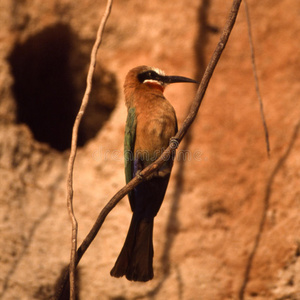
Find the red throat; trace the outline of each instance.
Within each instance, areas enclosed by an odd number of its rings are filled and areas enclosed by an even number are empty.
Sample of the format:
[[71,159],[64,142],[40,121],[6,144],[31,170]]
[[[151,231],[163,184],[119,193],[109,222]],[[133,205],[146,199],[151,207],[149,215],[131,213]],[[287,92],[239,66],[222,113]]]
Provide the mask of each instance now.
[[155,82],[149,82],[151,81],[144,83],[151,88],[154,89],[161,90],[159,91],[164,92],[164,87],[161,85]]

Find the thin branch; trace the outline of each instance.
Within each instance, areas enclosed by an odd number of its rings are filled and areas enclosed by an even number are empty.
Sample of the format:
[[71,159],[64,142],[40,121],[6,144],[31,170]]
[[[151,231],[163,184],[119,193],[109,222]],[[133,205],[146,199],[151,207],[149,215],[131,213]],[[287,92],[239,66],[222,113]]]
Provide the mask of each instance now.
[[246,18],[248,27],[248,35],[250,47],[251,55],[251,60],[253,72],[255,83],[256,93],[259,101],[261,117],[263,124],[264,131],[265,135],[266,147],[268,157],[270,157],[270,148],[269,135],[267,126],[264,113],[262,97],[261,96],[259,85],[259,81],[258,79],[256,66],[254,50],[252,35],[251,30],[251,25],[249,11],[248,7],[247,0],[244,0],[244,6],[246,14]]
[[92,88],[92,80],[96,64],[97,51],[100,45],[102,40],[102,36],[106,22],[109,16],[111,9],[112,4],[112,0],[108,0],[105,12],[102,18],[98,29],[96,41],[95,42],[91,54],[91,59],[87,77],[87,84],[86,88],[85,93],[82,100],[81,106],[75,120],[72,133],[72,138],[70,155],[68,165],[67,188],[67,203],[68,209],[72,224],[71,254],[70,261],[69,271],[70,275],[70,299],[75,300],[75,277],[77,249],[77,238],[78,224],[74,213],[73,204],[73,171],[74,165],[77,149],[78,129],[82,118],[89,100],[90,93]]
[[[76,261],[76,265],[77,265],[85,252],[96,236],[102,225],[106,217],[109,213],[125,195],[135,187],[145,178],[162,166],[165,161],[169,158],[178,146],[180,142],[193,122],[196,116],[203,99],[206,89],[221,55],[225,47],[235,22],[238,12],[240,4],[242,0],[233,0],[233,4],[223,31],[221,35],[220,40],[207,67],[191,106],[189,113],[184,122],[181,128],[178,132],[175,137],[171,139],[169,146],[156,161],[140,172],[140,176],[134,178],[118,192],[111,199],[101,211],[94,225],[82,243],[77,252]],[[69,274],[66,272],[63,285],[65,285],[68,279]]]
[[246,263],[246,266],[241,287],[239,291],[239,300],[244,300],[246,291],[250,280],[250,275],[253,265],[254,260],[260,245],[263,233],[264,233],[265,224],[267,219],[267,213],[269,210],[270,204],[270,200],[272,195],[273,187],[275,179],[279,172],[282,168],[286,161],[288,159],[299,136],[300,126],[300,121],[295,127],[288,146],[285,152],[281,158],[277,162],[267,182],[263,204],[263,209],[258,228],[256,236],[254,240],[253,246]]

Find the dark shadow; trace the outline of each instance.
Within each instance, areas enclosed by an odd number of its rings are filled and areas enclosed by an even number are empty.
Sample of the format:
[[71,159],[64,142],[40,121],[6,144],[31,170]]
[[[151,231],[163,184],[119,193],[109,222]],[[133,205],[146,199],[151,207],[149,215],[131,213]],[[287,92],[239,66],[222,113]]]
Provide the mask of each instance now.
[[[70,300],[70,282],[69,280],[65,281],[66,277],[70,278],[67,274],[69,273],[69,264],[62,268],[60,275],[55,284],[54,288],[55,294],[48,300]],[[76,278],[76,283],[75,288],[76,288],[75,292],[75,296],[76,300],[80,300],[79,293],[81,285],[81,279],[80,281],[81,276],[80,267],[77,266],[75,274]]]
[[[25,42],[16,44],[8,58],[14,80],[13,91],[17,106],[17,122],[24,123],[28,125],[37,141],[47,143],[53,148],[62,151],[69,148],[71,143],[71,136],[73,124],[81,102],[85,87],[85,79],[89,62],[89,53],[84,53],[81,43],[68,25],[64,24],[55,24],[28,38]],[[82,146],[97,133],[116,105],[117,97],[116,79],[112,74],[104,70],[97,71],[93,97],[97,97],[90,102],[94,102],[91,117],[85,117],[79,130],[78,145]],[[105,98],[101,98],[102,88],[110,90],[105,93]]]
[[197,67],[196,76],[195,78],[200,81],[205,71],[207,65],[206,56],[206,49],[209,42],[210,34],[215,34],[219,33],[219,29],[215,26],[209,24],[208,19],[208,15],[211,3],[210,4],[211,0],[202,0],[202,4],[199,8],[198,17],[198,22],[199,26],[198,35],[197,39],[195,43],[195,50],[196,56],[195,56]]
[[256,236],[253,247],[250,253],[246,266],[245,273],[244,273],[242,285],[239,292],[239,300],[243,300],[245,296],[245,293],[249,279],[250,274],[252,267],[253,261],[259,246],[264,229],[267,214],[269,207],[272,190],[273,183],[276,176],[288,158],[291,152],[295,142],[298,138],[300,126],[300,121],[295,128],[288,147],[286,151],[283,155],[278,161],[267,183],[265,194],[263,201],[264,205],[261,218]]

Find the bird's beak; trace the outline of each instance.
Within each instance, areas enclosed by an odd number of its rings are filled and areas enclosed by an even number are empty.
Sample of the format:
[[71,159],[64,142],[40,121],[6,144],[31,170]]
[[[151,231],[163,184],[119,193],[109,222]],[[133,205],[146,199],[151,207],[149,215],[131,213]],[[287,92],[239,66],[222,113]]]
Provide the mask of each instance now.
[[177,83],[182,82],[186,82],[195,83],[199,84],[199,82],[189,78],[181,76],[164,76],[163,82],[166,84]]

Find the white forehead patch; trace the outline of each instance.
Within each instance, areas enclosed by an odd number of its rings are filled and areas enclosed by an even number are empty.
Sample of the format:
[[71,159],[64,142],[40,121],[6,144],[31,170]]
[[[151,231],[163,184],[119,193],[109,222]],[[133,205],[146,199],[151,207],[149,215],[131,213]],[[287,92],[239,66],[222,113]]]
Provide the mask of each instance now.
[[164,71],[163,71],[160,69],[153,67],[151,67],[151,70],[155,71],[156,73],[162,76],[166,76],[165,75]]

